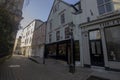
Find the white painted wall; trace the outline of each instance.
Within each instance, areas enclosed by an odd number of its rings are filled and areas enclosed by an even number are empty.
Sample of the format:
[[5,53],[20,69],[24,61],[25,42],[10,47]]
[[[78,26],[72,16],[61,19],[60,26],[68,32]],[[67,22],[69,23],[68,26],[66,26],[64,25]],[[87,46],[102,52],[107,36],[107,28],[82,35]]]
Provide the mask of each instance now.
[[[81,13],[77,15],[73,15],[74,17],[74,22],[76,25],[77,26],[78,24],[79,29],[78,27],[80,34],[79,32],[80,37],[79,35],[80,39],[79,37],[80,42],[80,46],[83,48],[80,48],[81,53],[79,54],[83,57],[80,58],[82,61],[81,60],[82,64],[86,64],[90,65],[91,64],[90,59],[89,44],[88,30],[92,30],[98,28],[101,30],[102,41],[103,49],[104,59],[105,63],[105,67],[109,67],[115,69],[120,69],[120,63],[118,62],[116,62],[108,61],[107,52],[105,38],[103,29],[101,28],[99,24],[98,25],[94,25],[86,27],[87,28],[82,28],[82,31],[81,29],[79,25],[79,24],[86,23],[87,23],[87,17],[90,17],[90,20],[95,20],[99,18],[107,16],[109,13],[104,13],[106,14],[104,15],[99,15],[97,5],[97,0],[81,0],[81,3],[82,13]],[[120,10],[120,0],[112,0],[113,2],[113,6],[114,8],[112,12],[110,12],[111,14],[113,13],[117,11],[115,10]],[[93,15],[91,15],[90,10],[93,12]]]
[[[21,46],[22,47],[30,47],[26,49],[26,52],[27,56],[30,55],[28,56],[32,55],[33,57],[33,53],[35,52],[35,50],[31,50],[32,46],[34,43],[32,41],[33,41],[33,37],[35,28],[39,27],[42,23],[42,21],[38,20],[33,20],[30,24],[23,29],[22,33]],[[27,38],[28,42],[28,43],[25,44],[25,41]],[[27,36],[26,34],[29,32],[29,34]],[[31,42],[30,43],[30,39],[31,37]]]
[[[49,43],[49,34],[52,34],[52,42],[57,42],[56,39],[56,31],[58,31],[59,29],[61,37],[60,41],[63,40],[65,40],[65,28],[69,26],[67,24],[71,22],[73,22],[73,16],[72,12],[74,12],[74,9],[71,7],[67,5],[62,2],[58,3],[60,2],[56,0],[55,4],[54,5],[58,4],[59,5],[59,9],[56,13],[52,13],[54,12],[52,11],[49,17],[47,25],[47,29],[46,34],[47,32],[46,37],[46,43]],[[65,23],[63,24],[61,24],[60,18],[62,11],[64,13],[65,17]],[[50,22],[52,19],[52,29],[50,32]],[[75,31],[79,29],[77,29],[74,27],[74,32],[77,32]],[[78,33],[74,34],[76,35]],[[76,37],[75,38],[76,40]],[[78,40],[78,37],[77,38]]]

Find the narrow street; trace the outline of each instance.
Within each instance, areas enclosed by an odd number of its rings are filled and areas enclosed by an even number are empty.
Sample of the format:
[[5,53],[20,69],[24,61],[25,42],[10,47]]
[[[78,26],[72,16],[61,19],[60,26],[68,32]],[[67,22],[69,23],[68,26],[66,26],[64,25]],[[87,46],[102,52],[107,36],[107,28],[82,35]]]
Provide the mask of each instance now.
[[[100,76],[105,77],[109,80],[109,79],[112,80],[119,80],[120,78],[120,72],[104,71],[94,70],[86,68],[77,68],[76,72],[73,74],[69,73],[68,67],[67,65],[59,64],[58,62],[54,62],[46,61],[46,64],[39,64],[32,61],[27,58],[22,56],[14,55],[13,57],[4,63],[2,64],[0,64],[0,80],[87,80],[87,78],[91,75],[96,75]],[[99,79],[94,79],[97,80]],[[101,80],[100,78],[99,80]]]

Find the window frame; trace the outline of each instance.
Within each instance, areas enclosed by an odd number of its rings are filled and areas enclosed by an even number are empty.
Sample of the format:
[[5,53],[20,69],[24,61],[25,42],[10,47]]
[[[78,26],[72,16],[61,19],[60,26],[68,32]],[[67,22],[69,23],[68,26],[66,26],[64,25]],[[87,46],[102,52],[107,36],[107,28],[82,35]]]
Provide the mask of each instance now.
[[60,16],[60,20],[61,24],[64,24],[65,22],[65,13],[62,13]]
[[59,41],[60,39],[60,31],[56,31],[56,41]]
[[109,59],[109,55],[108,50],[109,52],[107,40],[106,33],[105,29],[116,27],[119,27],[119,25],[115,25],[117,26],[113,26],[105,27],[104,30],[105,41],[106,49],[107,53],[108,61],[116,62],[120,62],[120,61],[116,60],[111,60]]
[[68,26],[69,27],[65,27],[65,32],[64,30],[65,34],[65,39],[69,39],[70,37],[70,27]]
[[[114,3],[110,0],[106,2],[106,0],[103,0],[103,3],[99,4],[98,5],[98,0],[97,0],[97,4],[99,15],[100,15],[113,11],[113,7],[112,3]],[[108,11],[107,9],[107,5],[110,4],[111,6],[111,10]],[[101,6],[102,8],[103,6],[104,10],[105,11],[100,11],[100,7],[101,9],[102,10]]]

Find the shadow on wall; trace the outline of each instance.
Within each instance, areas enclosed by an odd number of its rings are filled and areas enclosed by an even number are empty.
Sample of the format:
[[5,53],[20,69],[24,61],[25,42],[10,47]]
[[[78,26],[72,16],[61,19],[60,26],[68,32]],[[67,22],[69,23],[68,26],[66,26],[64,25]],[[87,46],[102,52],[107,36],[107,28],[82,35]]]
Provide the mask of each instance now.
[[35,28],[33,32],[33,37],[31,42],[31,46],[29,50],[29,56],[32,57],[38,57],[43,58],[44,51],[45,43],[45,34],[46,26],[46,22],[42,22],[37,28],[35,25]]

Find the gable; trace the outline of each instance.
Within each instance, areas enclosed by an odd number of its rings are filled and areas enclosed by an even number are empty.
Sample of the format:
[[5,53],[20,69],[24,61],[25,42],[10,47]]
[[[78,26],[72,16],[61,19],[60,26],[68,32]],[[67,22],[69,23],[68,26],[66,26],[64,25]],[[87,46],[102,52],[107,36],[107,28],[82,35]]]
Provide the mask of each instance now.
[[51,9],[50,13],[48,17],[48,20],[46,21],[51,21],[49,20],[52,15],[54,15],[55,12],[56,14],[57,10],[58,12],[62,3],[62,6],[73,7],[71,5],[61,0],[54,0],[53,5]]

